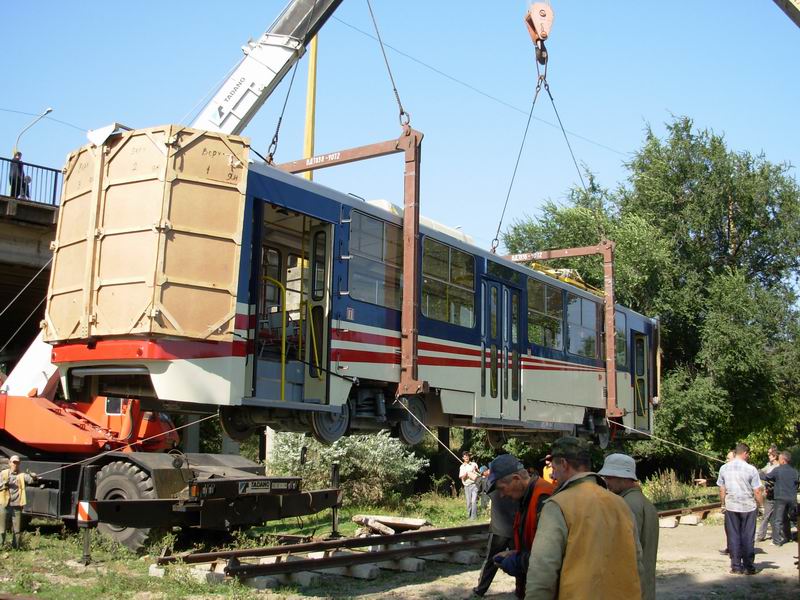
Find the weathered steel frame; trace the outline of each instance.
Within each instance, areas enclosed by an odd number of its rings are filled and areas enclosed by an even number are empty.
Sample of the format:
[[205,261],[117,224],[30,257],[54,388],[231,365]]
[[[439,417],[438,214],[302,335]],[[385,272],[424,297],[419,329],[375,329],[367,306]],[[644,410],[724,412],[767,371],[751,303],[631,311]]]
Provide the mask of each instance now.
[[508,258],[514,262],[522,262],[539,261],[595,255],[601,255],[603,259],[604,279],[604,311],[605,345],[606,387],[607,394],[606,401],[606,418],[622,418],[626,412],[618,406],[617,399],[615,328],[614,271],[614,258],[615,242],[603,239],[598,245],[563,249],[556,249],[537,252],[512,255]]
[[418,316],[420,283],[419,270],[419,228],[420,174],[422,133],[404,124],[402,134],[396,139],[320,155],[274,166],[288,173],[296,174],[393,154],[405,153],[404,182],[403,247],[403,288],[401,314],[401,370],[397,396],[409,396],[427,393],[429,383],[418,378]]

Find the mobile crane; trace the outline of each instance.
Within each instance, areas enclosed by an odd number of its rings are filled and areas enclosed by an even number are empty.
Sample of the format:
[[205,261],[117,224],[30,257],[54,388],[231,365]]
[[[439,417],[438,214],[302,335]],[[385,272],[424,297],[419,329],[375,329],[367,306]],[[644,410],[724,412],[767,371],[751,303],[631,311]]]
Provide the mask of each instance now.
[[[263,467],[238,455],[185,454],[174,450],[178,440],[173,422],[165,415],[165,405],[151,402],[146,406],[124,382],[129,370],[118,368],[112,375],[120,384],[102,391],[88,383],[80,398],[58,384],[67,382],[53,363],[53,347],[38,335],[0,390],[0,462],[15,454],[22,456],[21,469],[39,474],[37,485],[29,487],[24,514],[74,521],[84,478],[96,471],[97,510],[100,530],[134,551],[143,546],[152,531],[175,526],[223,529],[260,524],[267,520],[309,514],[337,505],[342,500],[337,489],[302,492],[299,477],[265,477]],[[244,56],[191,125],[198,129],[235,135],[243,130],[292,66],[300,59],[310,41],[340,4],[341,0],[291,0],[269,29],[256,41],[243,46]],[[116,131],[127,128],[115,125],[88,133],[97,148]],[[95,372],[89,367],[71,375],[89,383]],[[51,290],[62,283],[51,278]]]

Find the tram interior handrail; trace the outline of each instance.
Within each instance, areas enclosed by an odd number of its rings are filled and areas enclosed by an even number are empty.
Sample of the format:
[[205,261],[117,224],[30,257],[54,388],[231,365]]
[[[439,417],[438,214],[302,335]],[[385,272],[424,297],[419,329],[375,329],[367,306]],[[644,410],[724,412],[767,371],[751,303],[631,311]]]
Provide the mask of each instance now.
[[281,316],[281,368],[280,391],[280,400],[285,402],[285,386],[286,376],[285,372],[286,366],[286,287],[278,280],[268,276],[264,276],[263,280],[277,286],[281,291],[281,304],[280,308]]

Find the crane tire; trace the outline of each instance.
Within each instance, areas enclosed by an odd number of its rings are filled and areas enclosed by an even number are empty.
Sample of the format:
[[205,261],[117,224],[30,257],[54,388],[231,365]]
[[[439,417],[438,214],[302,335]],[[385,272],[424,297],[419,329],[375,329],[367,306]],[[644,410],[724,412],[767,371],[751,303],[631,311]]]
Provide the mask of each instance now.
[[[121,500],[154,499],[158,498],[153,481],[150,475],[134,464],[124,461],[115,461],[104,466],[96,476],[96,499],[101,500]],[[101,522],[98,525],[98,531],[134,552],[141,550],[152,536],[156,534],[159,530],[152,528],[121,527]]]

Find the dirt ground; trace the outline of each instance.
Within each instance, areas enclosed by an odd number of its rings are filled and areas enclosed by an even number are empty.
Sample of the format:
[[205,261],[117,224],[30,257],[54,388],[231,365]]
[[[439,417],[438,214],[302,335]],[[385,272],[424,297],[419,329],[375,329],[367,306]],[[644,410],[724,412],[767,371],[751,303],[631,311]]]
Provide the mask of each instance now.
[[[657,578],[657,597],[667,600],[713,598],[729,600],[757,598],[781,599],[785,598],[800,599],[797,569],[794,565],[797,549],[796,542],[775,548],[769,541],[757,544],[755,564],[760,571],[756,576],[735,576],[729,574],[729,560],[718,552],[725,544],[725,535],[720,519],[695,526],[680,526],[674,529],[660,529],[660,536]],[[452,565],[429,564],[424,572],[413,574],[384,575],[375,582],[346,580],[336,577],[327,578],[322,585],[304,590],[302,595],[276,591],[265,595],[287,598],[336,598],[425,600],[432,599],[458,600],[472,597],[471,590],[477,580],[480,567],[460,567]],[[513,579],[500,572],[485,597],[500,600],[513,600]]]

